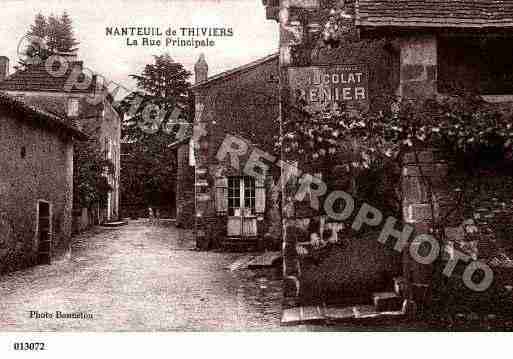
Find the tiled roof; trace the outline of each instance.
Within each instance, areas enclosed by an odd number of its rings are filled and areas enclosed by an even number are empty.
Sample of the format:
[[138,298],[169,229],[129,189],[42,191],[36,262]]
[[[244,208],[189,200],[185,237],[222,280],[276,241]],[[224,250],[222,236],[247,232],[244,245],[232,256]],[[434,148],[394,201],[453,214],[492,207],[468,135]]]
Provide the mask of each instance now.
[[[63,118],[67,118],[67,104],[68,98],[61,96],[42,95],[30,93],[23,96],[23,102],[29,105],[42,109],[59,117]],[[99,117],[104,104],[101,102],[96,105],[88,102],[87,98],[79,98],[80,104],[79,106],[80,110],[80,114],[79,118]]]
[[252,69],[269,61],[277,60],[280,54],[276,53],[275,54],[269,55],[263,58],[259,59],[247,64],[241,66],[218,74],[210,77],[205,81],[195,85],[190,88],[194,89],[200,88],[210,84],[215,81],[225,79],[229,77]]
[[[44,64],[36,65],[29,65],[26,69],[17,71],[8,77],[4,81],[0,82],[0,90],[7,91],[47,91],[54,92],[89,93],[93,91],[95,86],[86,72],[82,70],[82,61],[68,62],[67,71],[61,76],[55,76],[46,69]],[[76,75],[80,74],[82,71],[89,81],[87,88],[81,88],[84,86],[70,86]],[[83,80],[79,78],[78,81]]]
[[25,120],[41,120],[47,123],[51,127],[56,127],[65,131],[79,139],[83,140],[89,137],[73,124],[74,123],[65,119],[35,106],[30,105],[26,103],[0,91],[0,106],[7,106],[12,110],[22,114]]
[[358,26],[378,27],[433,28],[466,28],[470,29],[489,28],[513,28],[513,0],[356,0],[356,22]]

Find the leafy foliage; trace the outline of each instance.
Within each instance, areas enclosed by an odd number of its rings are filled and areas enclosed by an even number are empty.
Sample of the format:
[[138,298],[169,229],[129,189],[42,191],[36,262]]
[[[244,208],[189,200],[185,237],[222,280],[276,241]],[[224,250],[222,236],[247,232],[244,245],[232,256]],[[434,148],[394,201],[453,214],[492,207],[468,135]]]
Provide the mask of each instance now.
[[108,180],[109,176],[113,175],[115,170],[113,162],[107,159],[105,152],[100,150],[101,147],[97,140],[90,140],[85,142],[76,142],[74,154],[74,175],[73,179],[74,189],[74,205],[78,208],[88,208],[94,203],[98,203],[102,204],[106,203],[107,194],[113,189]]
[[72,54],[77,52],[79,43],[76,39],[74,33],[72,20],[66,11],[59,17],[52,14],[48,18],[39,12],[35,17],[34,22],[27,33],[31,41],[25,50],[26,59],[20,60],[21,67],[34,63],[45,60],[52,55],[56,53],[67,53]]
[[297,111],[302,117],[296,116],[284,123],[284,136],[278,144],[283,144],[285,153],[294,152],[314,160],[339,154],[346,156],[345,166],[356,168],[369,168],[379,159],[399,160],[401,154],[415,146],[418,149],[435,146],[441,146],[456,153],[470,153],[484,146],[500,143],[506,148],[511,150],[513,143],[513,118],[511,113],[500,109],[476,96],[467,95],[439,100],[415,101],[411,100],[393,101],[388,112],[359,114],[351,111],[335,109],[313,114]]
[[120,108],[123,112],[128,113],[122,125],[122,135],[125,151],[127,155],[122,158],[122,181],[121,186],[122,198],[131,203],[160,204],[168,203],[174,193],[176,166],[176,160],[174,152],[168,147],[177,140],[177,132],[186,128],[181,124],[190,122],[190,114],[191,108],[189,90],[190,85],[189,80],[190,74],[181,64],[174,61],[168,54],[153,57],[155,63],[146,65],[142,73],[138,75],[130,75],[136,80],[139,91],[132,93],[121,102]]
[[[375,113],[370,112],[362,114],[337,106],[313,114],[307,113],[300,108],[295,108],[292,113],[283,123],[283,135],[277,143],[283,150],[285,156],[290,159],[297,158],[307,165],[302,166],[313,173],[322,172],[322,176],[331,188],[337,187],[336,178],[352,178],[352,183],[347,182],[340,189],[349,190],[356,198],[373,203],[383,210],[390,209],[400,214],[400,191],[398,191],[402,154],[411,151],[434,147],[443,149],[448,156],[458,159],[464,182],[469,174],[479,175],[487,164],[492,163],[489,155],[491,151],[500,152],[498,157],[513,159],[513,117],[511,111],[506,111],[495,105],[487,103],[478,96],[467,95],[434,100],[421,101],[392,99],[388,110]],[[489,154],[483,156],[483,150]],[[453,184],[460,183],[454,179]],[[385,202],[377,204],[376,200]],[[461,182],[460,189],[465,186]]]

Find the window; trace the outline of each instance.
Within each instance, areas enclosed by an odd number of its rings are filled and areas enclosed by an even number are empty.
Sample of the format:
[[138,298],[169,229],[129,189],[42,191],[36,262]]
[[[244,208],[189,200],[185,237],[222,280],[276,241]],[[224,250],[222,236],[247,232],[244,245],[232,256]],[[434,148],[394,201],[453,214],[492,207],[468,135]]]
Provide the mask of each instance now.
[[79,99],[75,98],[70,98],[68,101],[68,117],[78,117],[79,111]]
[[234,216],[236,211],[240,210],[241,205],[240,186],[241,182],[240,181],[240,177],[229,177],[228,180],[228,213],[230,216]]
[[513,73],[510,68],[513,61],[513,52],[504,50],[513,48],[513,40],[497,37],[492,38],[464,37],[447,37],[439,39],[438,60],[438,92],[443,93],[452,93],[463,90],[469,92],[478,93],[482,95],[498,95],[513,94]]
[[244,177],[244,207],[248,209],[251,209],[252,213],[254,213],[255,207],[255,179],[251,177]]
[[255,179],[248,176],[242,177],[228,177],[228,215],[231,216],[253,215],[255,213],[256,193]]

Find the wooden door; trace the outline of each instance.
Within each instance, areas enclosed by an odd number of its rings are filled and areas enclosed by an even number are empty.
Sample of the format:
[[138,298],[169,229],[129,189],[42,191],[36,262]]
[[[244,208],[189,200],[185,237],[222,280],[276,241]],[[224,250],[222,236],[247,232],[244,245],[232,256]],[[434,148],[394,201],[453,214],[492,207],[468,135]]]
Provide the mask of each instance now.
[[257,217],[255,211],[255,190],[255,182],[254,178],[247,176],[242,177],[228,177],[228,217],[227,230],[228,236],[237,237],[253,237],[257,236]]
[[52,241],[51,220],[51,211],[50,204],[46,202],[38,202],[38,237],[39,241],[38,252],[38,264],[51,264],[51,245]]

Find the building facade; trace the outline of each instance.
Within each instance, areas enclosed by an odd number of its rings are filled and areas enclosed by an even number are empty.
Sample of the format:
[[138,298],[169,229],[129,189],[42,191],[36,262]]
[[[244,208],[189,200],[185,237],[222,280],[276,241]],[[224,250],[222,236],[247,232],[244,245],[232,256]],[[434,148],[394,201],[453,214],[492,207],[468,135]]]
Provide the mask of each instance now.
[[60,62],[54,62],[52,66],[45,64],[29,65],[27,68],[8,75],[8,59],[2,60],[7,64],[3,67],[6,72],[0,77],[0,90],[5,92],[30,105],[38,106],[48,112],[75,122],[81,126],[82,130],[98,143],[99,149],[104,155],[106,160],[111,161],[114,167],[113,173],[108,175],[108,183],[112,189],[109,193],[106,203],[95,207],[94,215],[83,216],[83,209],[75,199],[74,210],[79,218],[84,218],[85,223],[78,223],[77,227],[82,228],[92,223],[87,222],[99,223],[117,219],[119,215],[120,140],[121,134],[121,116],[112,106],[112,99],[97,75],[91,74],[83,66],[83,62],[71,57],[62,57]]
[[176,179],[176,225],[181,228],[193,229],[195,221],[195,176],[194,163],[190,161],[194,154],[192,151],[191,137],[187,137],[186,139],[180,141],[174,145],[176,153],[177,172]]
[[[275,230],[280,218],[272,214],[272,208],[278,205],[278,199],[271,196],[276,186],[276,173],[268,173],[261,176],[248,175],[243,166],[235,166],[228,156],[223,155],[223,145],[235,138],[247,145],[248,152],[240,158],[243,165],[253,148],[265,152],[274,153],[276,137],[279,128],[278,81],[278,55],[272,55],[241,67],[208,78],[208,66],[203,55],[195,66],[196,82],[192,88],[195,98],[195,114],[194,125],[204,129],[204,133],[193,140],[182,142],[178,148],[179,177],[177,183],[182,187],[177,189],[177,219],[189,216],[194,208],[194,224],[199,246],[203,248],[222,247],[254,248],[265,243],[264,238],[279,238],[279,234]],[[182,178],[194,175],[194,189],[184,187],[189,183]],[[189,165],[194,165],[194,173],[188,170]],[[191,196],[195,200],[192,207]]]
[[0,160],[0,272],[13,271],[30,265],[50,263],[51,259],[69,250],[72,226],[73,176],[73,140],[86,140],[86,136],[68,121],[19,101],[8,95],[0,92],[0,146],[2,153]]
[[[424,1],[420,3],[408,1],[336,0],[263,0],[268,19],[277,21],[280,25],[281,122],[286,123],[297,115],[290,105],[299,100],[312,108],[341,106],[356,113],[390,111],[391,99],[419,101],[444,99],[460,92],[474,92],[490,103],[512,101],[512,71],[506,64],[512,64],[512,54],[504,52],[512,38],[511,15],[513,4],[491,1]],[[413,261],[406,255],[398,255],[377,241],[377,234],[369,240],[349,241],[343,246],[332,248],[317,264],[300,259],[298,242],[309,243],[308,231],[331,234],[349,223],[325,223],[325,215],[294,199],[284,206],[284,295],[293,304],[314,302],[363,303],[372,298],[376,301],[382,293],[392,292],[395,283],[406,283],[408,303],[422,304],[432,289],[436,268]],[[455,214],[448,210],[455,199],[447,195],[448,164],[434,152],[427,151],[419,158],[405,154],[401,189],[403,222],[413,227],[416,233],[430,233],[430,223]],[[300,156],[286,155],[284,160],[297,162],[302,173],[330,172],[335,177],[342,177],[344,172],[337,172],[338,162],[326,164],[321,161],[312,164],[302,160]],[[419,177],[423,170],[437,187],[432,196],[445,199],[436,204],[435,219],[428,219],[428,208],[433,203],[425,196],[428,192]],[[300,228],[308,234],[297,237],[291,233],[290,228]],[[387,294],[389,298],[398,295],[399,291]],[[342,189],[350,192],[351,184],[347,185]],[[283,197],[289,199],[290,195],[285,191]],[[462,221],[460,216],[452,225]],[[412,163],[413,158],[421,162]],[[338,189],[336,185],[328,190]]]

